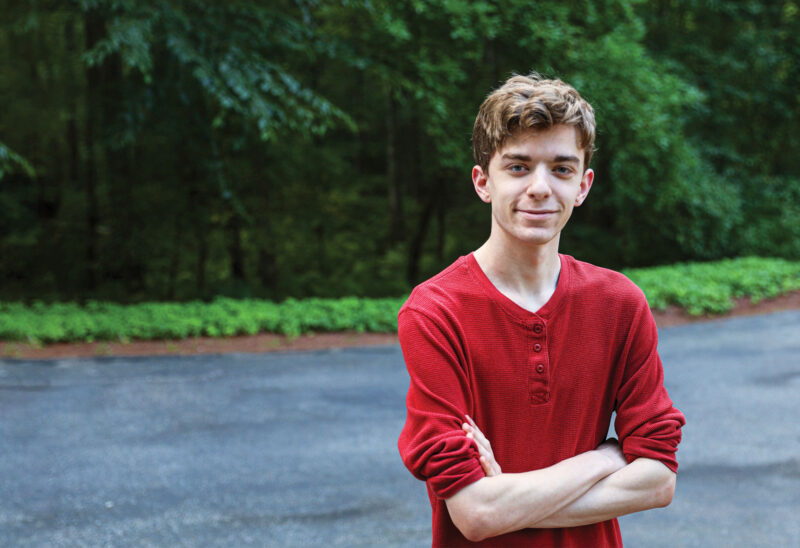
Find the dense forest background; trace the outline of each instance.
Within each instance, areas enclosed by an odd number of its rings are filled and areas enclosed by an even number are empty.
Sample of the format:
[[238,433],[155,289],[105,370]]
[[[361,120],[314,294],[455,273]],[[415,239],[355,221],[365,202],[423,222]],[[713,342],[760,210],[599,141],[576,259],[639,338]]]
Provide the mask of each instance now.
[[475,196],[470,183],[472,122],[485,95],[511,74],[533,70],[571,82],[595,107],[599,124],[593,193],[563,233],[561,250],[597,264],[617,268],[748,255],[800,258],[800,11],[795,1],[605,0],[483,2],[464,0],[286,0],[213,2],[198,0],[0,0],[0,300],[179,300],[214,297],[397,296],[483,242],[489,231],[489,211]]

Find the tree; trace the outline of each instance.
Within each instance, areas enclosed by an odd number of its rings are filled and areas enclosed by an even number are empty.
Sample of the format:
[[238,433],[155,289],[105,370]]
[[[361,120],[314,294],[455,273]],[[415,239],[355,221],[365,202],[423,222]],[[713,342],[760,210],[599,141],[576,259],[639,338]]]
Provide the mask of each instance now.
[[471,124],[484,96],[512,73],[535,71],[573,83],[597,109],[596,186],[586,204],[577,210],[562,240],[564,251],[605,266],[633,266],[752,253],[800,256],[800,237],[773,244],[782,235],[797,235],[799,185],[797,149],[798,13],[796,2],[605,1],[480,1],[293,0],[212,2],[161,0],[144,4],[127,0],[5,2],[0,12],[0,99],[14,107],[0,113],[0,206],[0,253],[13,259],[0,262],[0,298],[181,299],[216,296],[397,295],[479,245],[488,233],[488,214],[469,183]]

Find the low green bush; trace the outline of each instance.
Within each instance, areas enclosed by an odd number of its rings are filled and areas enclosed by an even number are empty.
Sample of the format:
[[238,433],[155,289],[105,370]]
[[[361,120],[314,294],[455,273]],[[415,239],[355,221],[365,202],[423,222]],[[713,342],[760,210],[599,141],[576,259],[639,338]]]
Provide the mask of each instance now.
[[645,292],[651,308],[661,310],[672,304],[686,310],[690,315],[719,314],[729,311],[734,305],[734,298],[748,297],[754,302],[800,289],[800,261],[790,261],[774,258],[745,257],[705,263],[686,263],[667,266],[623,271]]
[[396,332],[396,315],[405,298],[368,299],[350,297],[338,299],[315,298],[300,300],[289,299],[281,303],[262,300],[219,298],[210,303],[199,302],[177,303],[143,303],[135,305],[121,305],[104,302],[88,302],[84,307],[74,303],[42,304],[0,303],[0,340],[13,341],[50,342],[145,339],[177,339],[198,336],[220,337],[268,332],[295,336],[306,333],[331,331]]
[[[397,332],[396,315],[405,298],[368,299],[352,297],[336,299],[313,298],[300,300],[291,299],[278,303],[263,300],[220,298],[211,302],[119,304],[91,301],[83,306],[73,303],[0,303],[0,340],[10,341],[51,342],[147,339],[177,339],[198,336],[229,336],[268,332],[294,336],[314,332],[353,331],[364,332]],[[756,301],[800,289],[800,261],[749,257],[706,263],[691,263],[624,271],[644,292],[652,308],[658,310],[675,304],[694,315],[723,313],[733,308],[733,298],[746,297]]]

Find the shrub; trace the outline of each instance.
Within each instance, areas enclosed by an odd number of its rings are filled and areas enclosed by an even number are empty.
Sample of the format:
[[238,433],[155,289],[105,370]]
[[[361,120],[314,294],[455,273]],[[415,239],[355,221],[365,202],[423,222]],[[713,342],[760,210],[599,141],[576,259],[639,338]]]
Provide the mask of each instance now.
[[[289,299],[279,303],[263,300],[220,297],[212,302],[162,303],[154,302],[130,305],[91,301],[82,306],[75,303],[0,303],[0,340],[42,342],[184,338],[204,335],[218,337],[268,332],[294,336],[306,333],[332,331],[397,332],[396,314],[406,297],[373,299],[350,297],[336,299],[314,298],[301,300]],[[732,308],[734,298],[747,297],[755,301],[800,289],[800,261],[747,257],[704,263],[685,263],[668,266],[623,271],[644,290],[652,309],[663,309],[670,305],[680,306],[693,315],[724,313]]]

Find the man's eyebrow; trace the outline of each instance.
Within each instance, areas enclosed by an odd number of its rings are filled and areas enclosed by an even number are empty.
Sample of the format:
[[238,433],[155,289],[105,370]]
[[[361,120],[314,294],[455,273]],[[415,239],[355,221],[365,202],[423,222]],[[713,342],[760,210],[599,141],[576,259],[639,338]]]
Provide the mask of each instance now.
[[554,163],[580,163],[580,159],[576,156],[570,155],[557,155],[553,160]]
[[531,161],[531,157],[528,155],[520,153],[506,153],[502,155],[502,159],[516,160],[521,161]]
[[[530,155],[519,153],[504,153],[501,158],[504,160],[512,160],[530,162],[532,158]],[[576,156],[572,155],[557,155],[550,161],[554,163],[580,163],[580,159]]]

